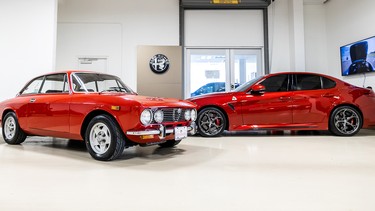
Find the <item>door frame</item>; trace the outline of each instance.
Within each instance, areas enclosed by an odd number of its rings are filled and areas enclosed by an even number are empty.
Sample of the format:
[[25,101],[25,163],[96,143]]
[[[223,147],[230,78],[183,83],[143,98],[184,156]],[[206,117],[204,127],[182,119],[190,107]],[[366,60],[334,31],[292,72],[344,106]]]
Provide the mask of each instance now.
[[184,83],[183,89],[184,99],[190,98],[191,87],[190,86],[191,79],[190,75],[190,55],[189,50],[194,50],[198,49],[205,50],[225,50],[225,54],[228,59],[229,62],[226,62],[225,66],[226,70],[226,90],[230,90],[230,86],[234,81],[234,51],[237,50],[260,50],[260,69],[261,75],[265,75],[265,69],[264,60],[265,62],[264,53],[264,48],[259,46],[260,47],[226,47],[205,47],[199,46],[201,47],[184,47],[184,76],[183,84]]

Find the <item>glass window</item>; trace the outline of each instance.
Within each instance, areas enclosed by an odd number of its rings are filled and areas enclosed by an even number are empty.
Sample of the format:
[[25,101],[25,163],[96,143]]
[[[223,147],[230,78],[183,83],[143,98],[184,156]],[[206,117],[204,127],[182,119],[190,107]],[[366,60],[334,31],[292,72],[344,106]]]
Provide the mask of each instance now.
[[336,82],[330,79],[323,77],[322,76],[323,88],[323,89],[327,89],[334,88],[336,86]]
[[313,90],[320,89],[322,88],[321,77],[317,75],[301,74],[297,74],[296,77],[296,90]]
[[38,93],[43,82],[44,76],[37,78],[32,81],[22,90],[20,94],[34,94]]
[[266,92],[279,92],[288,91],[288,75],[286,74],[282,74],[284,75],[278,75],[269,77],[260,83],[261,85],[265,86]]
[[118,77],[104,74],[90,73],[75,73],[73,79],[73,87],[74,91],[79,92],[123,92],[132,94],[136,94],[131,89],[124,84],[123,83]]
[[66,74],[55,74],[51,75],[47,75],[43,84],[43,86],[40,93],[59,93],[68,92],[68,85],[66,79]]

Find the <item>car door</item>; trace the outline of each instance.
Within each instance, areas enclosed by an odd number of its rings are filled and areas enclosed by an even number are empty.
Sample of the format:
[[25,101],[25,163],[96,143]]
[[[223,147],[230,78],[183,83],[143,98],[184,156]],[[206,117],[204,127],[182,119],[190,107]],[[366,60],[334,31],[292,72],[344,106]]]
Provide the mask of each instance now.
[[336,99],[335,97],[336,95],[335,82],[329,79],[319,75],[311,74],[294,74],[293,79],[293,121],[296,124],[310,124],[321,123],[324,119],[328,117],[329,112],[332,105]]
[[37,94],[29,95],[28,113],[28,117],[27,119],[29,131],[30,131],[39,135],[54,136],[64,136],[64,134],[69,133],[69,104],[71,97],[69,93],[67,78],[67,74],[52,74],[44,77],[42,84]]
[[292,97],[292,93],[289,89],[289,74],[280,74],[272,76],[266,78],[258,84],[264,85],[266,89],[264,93],[255,93],[249,92],[241,101],[242,106],[241,111],[243,119],[243,123],[246,125],[262,125],[271,127],[288,124],[292,123],[292,105],[291,101]]

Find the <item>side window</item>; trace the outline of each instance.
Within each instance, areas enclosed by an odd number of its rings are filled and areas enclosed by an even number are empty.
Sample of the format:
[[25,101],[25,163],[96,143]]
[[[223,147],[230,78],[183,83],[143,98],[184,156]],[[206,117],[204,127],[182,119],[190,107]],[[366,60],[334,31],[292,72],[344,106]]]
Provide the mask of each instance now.
[[47,75],[44,82],[43,86],[41,90],[41,93],[62,93],[67,91],[68,89],[67,90],[66,74],[54,74],[52,75]]
[[336,82],[330,79],[323,77],[322,76],[323,88],[323,89],[327,89],[334,88],[336,86]]
[[[96,85],[97,81],[91,81],[93,82],[89,82],[85,84],[85,86],[89,92],[95,92],[97,90]],[[105,89],[100,89],[99,87],[99,90],[103,90]],[[97,85],[100,87],[100,84]]]
[[302,74],[297,74],[296,77],[296,90],[312,90],[321,89],[322,87],[321,81],[321,77],[316,75]]
[[20,94],[34,94],[38,93],[43,82],[44,76],[37,78],[32,81],[24,88]]
[[260,83],[261,85],[265,86],[266,90],[266,92],[279,92],[288,91],[288,75],[286,74],[282,75],[271,76]]

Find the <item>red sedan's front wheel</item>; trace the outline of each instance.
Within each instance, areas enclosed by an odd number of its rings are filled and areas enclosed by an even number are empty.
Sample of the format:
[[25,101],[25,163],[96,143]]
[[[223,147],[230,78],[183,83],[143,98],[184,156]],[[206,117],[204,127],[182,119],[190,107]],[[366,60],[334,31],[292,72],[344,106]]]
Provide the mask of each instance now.
[[208,107],[203,109],[199,112],[197,121],[198,129],[199,134],[205,137],[214,137],[219,136],[224,132],[226,125],[226,118],[222,111],[216,108],[212,107]]

